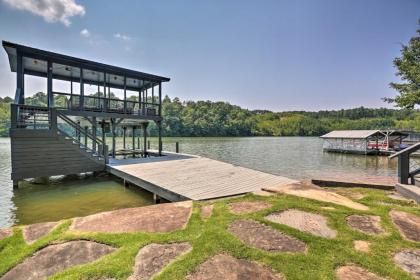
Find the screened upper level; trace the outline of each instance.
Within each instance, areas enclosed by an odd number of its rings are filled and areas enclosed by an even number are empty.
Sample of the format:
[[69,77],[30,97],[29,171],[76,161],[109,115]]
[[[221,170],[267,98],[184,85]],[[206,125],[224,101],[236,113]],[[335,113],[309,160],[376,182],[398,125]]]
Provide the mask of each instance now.
[[[3,41],[3,46],[8,55],[11,71],[16,72],[17,84],[15,96],[15,104],[25,104],[25,75],[46,79],[46,106],[72,111],[108,114],[121,114],[140,117],[160,117],[161,113],[162,89],[162,83],[171,79],[159,76],[96,62],[51,52]],[[59,82],[60,86],[55,85]]]

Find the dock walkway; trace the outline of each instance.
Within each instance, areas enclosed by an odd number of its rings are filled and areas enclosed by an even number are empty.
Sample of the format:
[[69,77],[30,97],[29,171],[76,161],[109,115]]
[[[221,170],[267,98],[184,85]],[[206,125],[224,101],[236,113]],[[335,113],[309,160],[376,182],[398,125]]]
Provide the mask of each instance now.
[[258,171],[203,157],[191,155],[171,153],[165,152],[165,156],[159,157],[124,159],[111,159],[107,167],[108,171],[112,174],[149,191],[170,201],[195,200],[205,200],[223,197],[238,195],[251,192],[259,191],[264,187],[272,187],[280,185],[285,185],[296,181],[291,179]]

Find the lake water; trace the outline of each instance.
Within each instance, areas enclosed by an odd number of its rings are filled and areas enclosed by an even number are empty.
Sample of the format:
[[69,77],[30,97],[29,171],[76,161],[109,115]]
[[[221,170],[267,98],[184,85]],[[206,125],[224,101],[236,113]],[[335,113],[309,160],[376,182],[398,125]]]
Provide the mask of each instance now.
[[[179,141],[181,152],[200,155],[227,162],[295,179],[327,178],[336,177],[344,178],[367,177],[396,177],[397,162],[384,157],[329,153],[322,152],[322,140],[316,137],[228,137],[224,138],[167,138],[163,140],[164,150],[175,151],[175,142]],[[103,211],[128,207],[147,205],[152,203],[152,196],[148,193],[132,187],[128,189],[124,188],[120,182],[109,177],[66,178],[54,180],[47,184],[24,183],[18,190],[13,190],[10,178],[10,138],[0,138],[0,228],[17,224],[25,224],[46,221],[52,221],[77,216],[81,216]],[[157,138],[151,138],[151,148],[157,148]]]

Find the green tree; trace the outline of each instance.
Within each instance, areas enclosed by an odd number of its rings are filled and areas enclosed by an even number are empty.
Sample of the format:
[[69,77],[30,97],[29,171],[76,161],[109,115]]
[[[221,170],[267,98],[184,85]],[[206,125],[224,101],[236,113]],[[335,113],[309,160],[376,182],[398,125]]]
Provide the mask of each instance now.
[[[394,65],[397,69],[396,75],[400,77],[403,83],[390,83],[390,86],[399,92],[399,95],[394,98],[385,98],[386,101],[393,103],[402,108],[412,109],[416,105],[420,105],[420,29],[417,30],[417,35],[411,38],[408,44],[402,46],[401,57],[394,58]],[[420,19],[419,24],[420,26]]]

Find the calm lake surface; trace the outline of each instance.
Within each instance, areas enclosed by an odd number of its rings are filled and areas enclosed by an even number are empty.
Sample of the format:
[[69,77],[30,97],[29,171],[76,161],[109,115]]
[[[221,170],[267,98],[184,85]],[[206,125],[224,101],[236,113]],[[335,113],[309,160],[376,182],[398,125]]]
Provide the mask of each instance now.
[[[342,178],[367,177],[396,177],[397,162],[384,157],[328,153],[322,152],[322,140],[316,137],[228,137],[224,138],[167,138],[163,140],[164,150],[175,151],[175,142],[179,141],[181,152],[200,155],[219,160],[291,178],[302,179],[338,177]],[[69,177],[53,180],[48,184],[37,184],[26,182],[17,190],[13,190],[10,178],[10,138],[0,138],[0,228],[18,224],[25,224],[46,221],[52,221],[77,216],[82,216],[103,211],[152,204],[152,195],[133,187],[126,189],[120,182],[109,177]],[[151,137],[151,148],[157,148],[157,139]],[[131,140],[127,139],[128,147]]]

